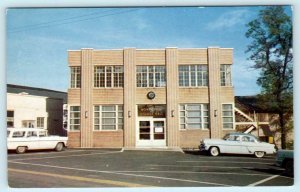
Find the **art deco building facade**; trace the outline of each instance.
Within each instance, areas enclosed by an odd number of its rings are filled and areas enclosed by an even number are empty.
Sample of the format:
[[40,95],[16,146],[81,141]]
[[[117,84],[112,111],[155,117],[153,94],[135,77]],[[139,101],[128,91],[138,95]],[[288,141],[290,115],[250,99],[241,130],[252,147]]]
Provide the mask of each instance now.
[[70,87],[68,91],[68,125],[69,147],[95,148],[100,147],[114,147],[137,148],[141,147],[196,148],[202,138],[220,138],[228,132],[234,131],[235,126],[234,103],[234,90],[231,82],[231,67],[233,63],[233,49],[227,48],[210,47],[208,48],[201,48],[181,49],[177,48],[155,49],[142,49],[128,48],[117,50],[96,50],[88,48],[68,51],[68,62],[70,69]]

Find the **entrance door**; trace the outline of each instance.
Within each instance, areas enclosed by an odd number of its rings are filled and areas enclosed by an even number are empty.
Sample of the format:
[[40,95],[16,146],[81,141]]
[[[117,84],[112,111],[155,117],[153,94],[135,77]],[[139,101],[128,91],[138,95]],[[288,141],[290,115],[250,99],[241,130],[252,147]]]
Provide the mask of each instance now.
[[138,147],[165,147],[166,145],[166,137],[165,132],[166,134],[165,125],[165,118],[164,118],[142,117],[144,118],[139,118],[138,122],[137,137],[136,143]]

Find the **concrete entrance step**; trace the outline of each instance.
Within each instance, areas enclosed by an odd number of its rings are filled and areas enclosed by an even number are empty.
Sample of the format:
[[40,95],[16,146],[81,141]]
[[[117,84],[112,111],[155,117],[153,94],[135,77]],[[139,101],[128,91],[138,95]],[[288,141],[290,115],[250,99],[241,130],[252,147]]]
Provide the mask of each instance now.
[[128,150],[143,151],[165,151],[180,152],[184,153],[182,149],[179,147],[127,147],[123,148],[124,151]]

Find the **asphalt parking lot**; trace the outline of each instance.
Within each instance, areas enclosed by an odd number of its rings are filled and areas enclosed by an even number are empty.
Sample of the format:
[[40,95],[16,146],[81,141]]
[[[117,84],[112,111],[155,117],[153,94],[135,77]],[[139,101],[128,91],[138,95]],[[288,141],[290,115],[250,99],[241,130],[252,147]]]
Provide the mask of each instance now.
[[60,152],[49,151],[29,152],[22,154],[8,153],[8,182],[10,187],[15,188],[31,188],[92,187],[204,187],[251,186],[289,186],[293,185],[294,181],[293,177],[288,177],[285,173],[283,169],[274,166],[275,156],[267,156],[260,159],[249,156],[236,156],[230,155],[214,157],[209,156],[195,152],[155,151],[140,151],[136,150],[130,151],[118,149],[111,150],[105,149],[91,149],[87,150],[79,149],[70,149]]

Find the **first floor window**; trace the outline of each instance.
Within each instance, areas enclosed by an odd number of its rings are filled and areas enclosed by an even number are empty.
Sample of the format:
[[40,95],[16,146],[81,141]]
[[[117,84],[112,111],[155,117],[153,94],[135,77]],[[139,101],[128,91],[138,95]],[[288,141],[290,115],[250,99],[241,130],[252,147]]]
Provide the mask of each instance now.
[[80,88],[81,86],[81,67],[71,67],[71,88]]
[[8,112],[7,110],[7,127],[14,127],[14,111],[9,110]]
[[70,106],[70,130],[73,131],[80,130],[80,106]]
[[209,127],[209,113],[208,104],[181,104],[180,107],[180,129],[208,129]]
[[94,108],[94,130],[114,130],[123,129],[123,106],[119,105],[95,105]]
[[234,127],[233,109],[233,105],[231,104],[222,104],[222,112],[223,128],[226,129],[233,129]]
[[44,128],[44,117],[37,117],[37,128]]

